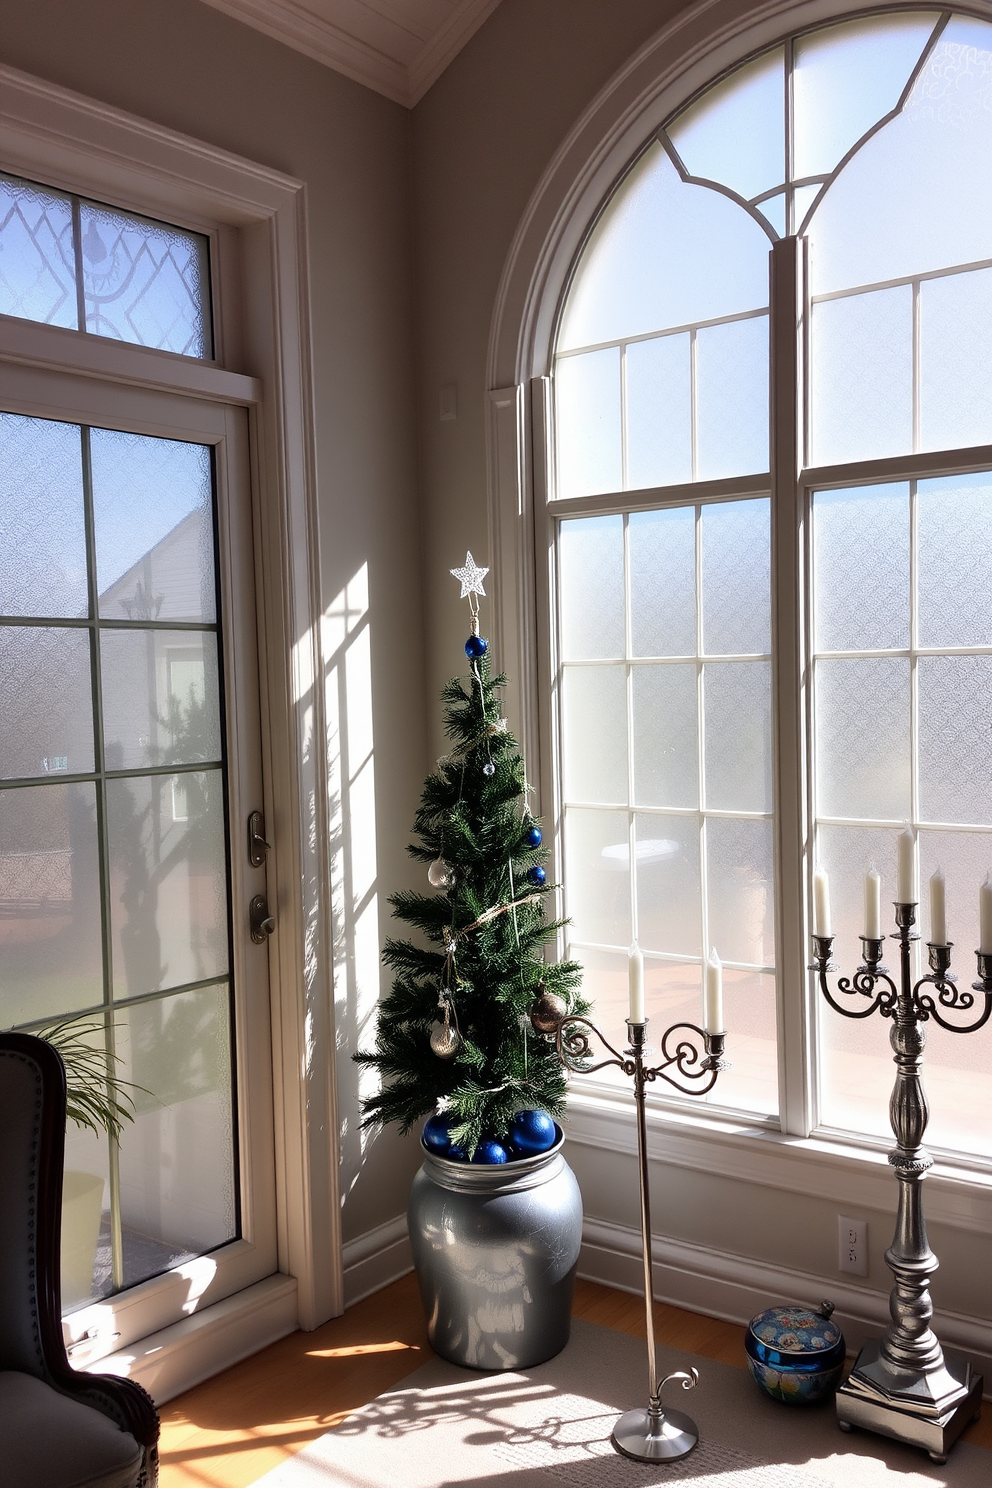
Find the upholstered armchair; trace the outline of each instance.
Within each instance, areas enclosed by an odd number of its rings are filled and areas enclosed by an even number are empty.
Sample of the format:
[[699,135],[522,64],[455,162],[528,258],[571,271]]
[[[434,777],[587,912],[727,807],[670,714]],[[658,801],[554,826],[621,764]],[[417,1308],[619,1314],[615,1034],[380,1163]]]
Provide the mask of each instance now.
[[65,1070],[57,1053],[45,1041],[23,1034],[0,1033],[0,1479],[6,1488],[153,1488],[157,1480],[158,1417],[152,1400],[139,1385],[126,1379],[75,1372],[69,1364],[63,1341],[60,1301],[60,1234],[66,1099]]

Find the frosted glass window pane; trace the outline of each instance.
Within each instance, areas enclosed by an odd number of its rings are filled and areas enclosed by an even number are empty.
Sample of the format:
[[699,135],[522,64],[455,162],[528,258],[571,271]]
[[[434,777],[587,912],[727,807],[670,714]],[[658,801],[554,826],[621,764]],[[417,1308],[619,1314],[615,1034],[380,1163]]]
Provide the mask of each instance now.
[[628,485],[631,489],[686,482],[692,480],[690,339],[688,333],[630,344],[625,353]]
[[776,1025],[776,989],[774,975],[725,968],[723,977],[725,1021],[727,1031],[726,1052],[732,1068],[722,1072],[716,1085],[707,1098],[710,1104],[728,1106],[765,1115],[775,1115],[778,1111],[778,1067]]
[[577,356],[558,359],[555,372],[555,397],[558,462],[558,496],[563,498],[615,491],[622,489],[621,369],[619,348],[609,348]]
[[908,818],[910,805],[910,662],[899,657],[817,661],[815,669],[816,703],[816,767],[818,815],[900,821]]
[[80,429],[75,425],[0,412],[0,614],[46,617],[82,617],[88,610]]
[[707,663],[704,672],[705,744],[705,803],[707,808],[740,811],[771,811],[771,670],[768,661],[735,663]]
[[707,875],[710,947],[714,947],[723,960],[744,962],[754,965],[774,964],[774,892],[772,827],[770,821],[708,818],[706,822]]
[[559,548],[559,589],[562,657],[566,661],[618,658],[624,656],[623,524],[620,515],[563,521],[560,525]]
[[767,653],[770,649],[770,540],[768,499],[762,499],[706,505],[702,510],[703,624],[703,648],[706,654],[744,654]]
[[115,997],[127,997],[227,973],[227,920],[223,780],[219,769],[201,772],[110,780],[107,789]]
[[4,1027],[101,1004],[103,997],[98,844],[93,783],[52,784],[0,791],[0,905],[2,909],[2,954],[0,958],[0,1026]]
[[697,378],[698,478],[707,480],[768,470],[768,368],[769,334],[766,316],[704,328],[697,333]]
[[230,1019],[228,985],[222,984],[118,1010],[117,1052],[122,1056],[122,1073],[136,1085],[134,1121],[126,1126],[121,1142],[120,1176],[125,1285],[133,1285],[233,1238],[236,1233]]
[[983,645],[992,644],[992,480],[986,473],[919,481],[917,489],[919,571],[918,590],[920,646],[928,647]]
[[697,817],[638,815],[635,820],[638,929],[638,942],[642,949],[685,955],[700,955],[700,895],[699,828]]
[[212,356],[209,316],[209,284],[206,237],[98,204],[81,202],[80,225],[87,332],[198,358]]
[[0,775],[6,779],[62,773],[81,773],[94,769],[93,718],[88,632],[73,629],[7,626],[0,628]]
[[626,804],[627,799],[627,708],[625,667],[598,667],[566,667],[563,674],[563,789],[567,801]]
[[802,229],[805,222],[806,216],[822,189],[822,183],[793,188],[793,208],[795,229],[797,233]]
[[697,808],[698,803],[698,771],[697,682],[695,664],[633,667],[633,722],[634,794],[639,805]]
[[628,818],[626,812],[584,810],[570,807],[565,813],[564,835],[565,855],[566,913],[572,922],[570,934],[574,940],[627,948],[631,942]]
[[696,650],[695,579],[695,513],[692,507],[631,514],[628,520],[628,529],[631,599],[631,634],[633,654],[637,656],[667,656],[694,655]]
[[0,314],[76,329],[78,325],[70,198],[58,192],[10,177],[0,176]]
[[140,620],[213,621],[216,617],[210,449],[206,446],[95,428],[91,434],[91,446],[100,612],[104,618]]
[[992,825],[992,656],[958,656],[954,657],[921,657],[918,662],[920,815],[925,820]]
[[943,449],[992,441],[992,269],[924,281],[920,287],[920,332],[921,354],[920,397],[920,433],[922,449]]
[[912,447],[912,290],[908,285],[816,304],[813,308],[811,340],[813,463],[828,464],[908,453]]
[[920,73],[905,110],[869,140],[841,172],[817,209],[810,227],[810,269],[814,294],[992,258],[992,193],[975,188],[975,183],[987,180],[992,169],[992,26],[957,16],[951,20]]
[[221,753],[219,685],[216,636],[210,633],[115,630],[101,633],[103,714],[107,765],[113,769],[217,761]]
[[667,131],[690,175],[717,181],[747,200],[785,180],[785,148],[784,53],[780,46],[744,65],[708,91],[677,118]]
[[[819,1000],[817,1012],[821,1077],[820,1088],[820,1119],[824,1125],[891,1138],[887,1107],[895,1073],[886,1025],[876,1017],[858,1023],[841,1017]],[[836,959],[848,975],[861,960],[860,934],[863,930],[863,880],[872,862],[881,874],[882,929],[887,935],[896,933],[891,903],[896,895],[896,846],[898,830],[821,827],[817,834],[817,859],[830,876]],[[928,1070],[936,1038],[927,1044]]]
[[928,14],[866,17],[796,38],[794,45],[794,177],[828,174],[863,134],[896,106],[939,16]]
[[766,307],[768,300],[768,236],[752,217],[722,193],[684,183],[663,148],[654,143],[641,155],[607,205],[582,254],[564,310],[557,346],[560,351],[691,325],[696,322]]
[[770,224],[779,237],[785,236],[786,230],[786,208],[784,191],[758,204],[758,209],[762,215]]
[[814,601],[815,647],[821,651],[861,650],[908,647],[910,638],[910,500],[908,483],[815,492],[813,505]]
[[[626,1033],[625,1020],[629,1008],[628,963],[627,946],[618,952],[569,944],[568,954],[583,966],[582,994],[591,1001],[593,1008],[592,1016],[609,1039],[623,1039]],[[629,1082],[615,1067],[598,1071],[592,1078],[604,1084],[629,1090]],[[649,984],[648,965],[645,969],[645,989],[647,995]]]

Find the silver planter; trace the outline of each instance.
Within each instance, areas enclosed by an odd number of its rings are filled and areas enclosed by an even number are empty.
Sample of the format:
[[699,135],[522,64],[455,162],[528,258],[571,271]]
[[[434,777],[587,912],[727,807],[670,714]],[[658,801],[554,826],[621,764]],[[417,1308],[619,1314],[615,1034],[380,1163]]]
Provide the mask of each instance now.
[[504,1165],[478,1165],[453,1161],[429,1152],[411,1187],[408,1221],[414,1264],[427,1317],[429,1338],[434,1351],[455,1364],[489,1371],[523,1369],[555,1356],[568,1342],[574,1281],[581,1239],[582,1211],[579,1187],[561,1152],[564,1139],[561,1133],[549,1152]]

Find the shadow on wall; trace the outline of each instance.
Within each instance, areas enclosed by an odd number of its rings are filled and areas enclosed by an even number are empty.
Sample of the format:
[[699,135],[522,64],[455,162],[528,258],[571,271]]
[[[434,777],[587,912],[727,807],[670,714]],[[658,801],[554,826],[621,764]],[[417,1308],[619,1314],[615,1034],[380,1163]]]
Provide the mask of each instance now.
[[363,564],[325,610],[322,624],[329,808],[329,864],[333,942],[336,1046],[337,1050],[341,1196],[343,1201],[356,1183],[375,1133],[359,1130],[359,1103],[378,1087],[378,1072],[358,1069],[350,1054],[371,1042],[371,1028],[380,995],[374,753],[368,566]]

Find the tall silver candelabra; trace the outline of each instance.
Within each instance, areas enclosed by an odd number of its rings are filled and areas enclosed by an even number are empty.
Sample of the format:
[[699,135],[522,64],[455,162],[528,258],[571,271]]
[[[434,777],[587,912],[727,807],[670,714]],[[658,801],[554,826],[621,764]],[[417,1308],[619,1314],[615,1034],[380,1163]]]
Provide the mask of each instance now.
[[[662,1079],[684,1094],[703,1095],[714,1086],[720,1070],[727,1067],[723,1056],[725,1033],[711,1034],[690,1023],[671,1025],[661,1039],[662,1062],[650,1068],[644,1063],[646,1022],[627,1022],[629,1045],[622,1055],[589,1019],[566,1016],[556,1029],[556,1048],[564,1066],[572,1071],[587,1074],[609,1066],[619,1067],[625,1075],[633,1077],[637,1127],[649,1390],[647,1409],[632,1409],[619,1417],[610,1440],[619,1453],[639,1461],[675,1460],[687,1454],[699,1440],[697,1425],[681,1412],[663,1409],[661,1394],[667,1383],[680,1383],[686,1391],[698,1382],[697,1370],[677,1371],[659,1381],[654,1331],[650,1208],[645,1111],[647,1082]],[[591,1065],[590,1034],[595,1036],[611,1056]]]
[[881,962],[883,938],[862,937],[863,961],[851,979],[841,978],[836,985],[842,997],[855,999],[855,1005],[840,1003],[830,991],[826,974],[837,969],[830,961],[833,936],[813,935],[814,963],[821,989],[830,1006],[845,1017],[864,1019],[876,1012],[892,1021],[890,1037],[897,1072],[888,1112],[897,1145],[888,1157],[898,1182],[898,1210],[893,1240],[884,1257],[896,1280],[890,1295],[891,1322],[879,1341],[866,1344],[837,1396],[838,1422],[845,1431],[860,1426],[923,1448],[935,1462],[942,1463],[955,1440],[980,1411],[983,1380],[962,1355],[943,1351],[930,1325],[934,1313],[928,1284],[939,1264],[929,1245],[923,1211],[922,1182],[933,1160],[922,1144],[930,1113],[921,1078],[928,1020],[953,1033],[970,1033],[985,1025],[992,1011],[992,954],[977,952],[979,977],[972,990],[984,995],[980,1010],[970,1021],[955,1021],[944,1013],[968,1015],[977,1003],[971,991],[960,989],[949,969],[952,943],[927,943],[930,972],[913,985],[911,964],[917,903],[895,903],[901,968],[898,985]]

